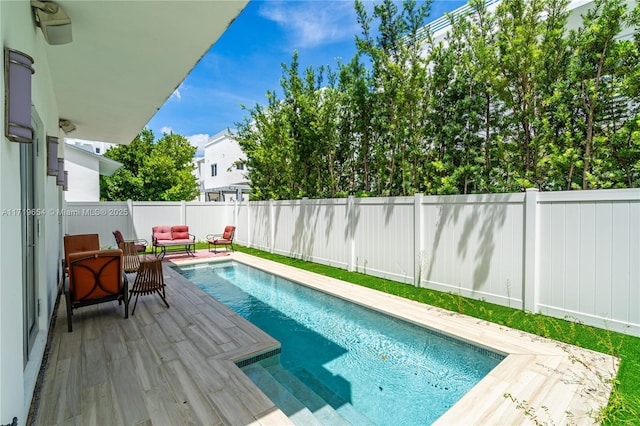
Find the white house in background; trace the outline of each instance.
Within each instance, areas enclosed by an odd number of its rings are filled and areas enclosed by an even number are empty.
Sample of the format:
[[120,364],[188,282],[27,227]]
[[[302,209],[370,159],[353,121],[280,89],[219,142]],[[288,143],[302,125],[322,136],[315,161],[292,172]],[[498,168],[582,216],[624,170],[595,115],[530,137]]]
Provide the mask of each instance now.
[[203,170],[202,170],[204,162],[204,157],[198,157],[193,159],[193,165],[194,167],[192,172],[195,177],[198,183],[199,195],[194,201],[205,201],[204,184],[202,177]]
[[204,148],[204,157],[199,164],[201,196],[205,201],[232,201],[246,198],[250,190],[249,183],[246,177],[245,162],[246,158],[238,143],[231,136],[235,130],[225,130],[211,137]]
[[77,144],[65,144],[65,160],[64,158],[65,169],[68,173],[68,190],[64,193],[66,202],[77,201],[100,201],[100,175],[111,176],[123,165],[121,163],[94,153],[95,149],[95,145],[91,144]]
[[117,145],[115,144],[106,142],[96,141],[91,141],[79,139],[71,138],[65,138],[65,143],[68,145],[77,145],[81,146],[85,149],[87,149],[98,155],[102,155],[109,149]]
[[[52,19],[43,9],[43,3],[26,0],[0,1],[0,44],[4,49],[3,71],[0,75],[0,90],[5,98],[0,104],[3,130],[0,134],[0,345],[0,425],[26,423],[44,353],[55,304],[60,288],[64,205],[62,160],[74,150],[62,142],[66,132],[73,132],[73,138],[129,144],[197,63],[242,11],[249,0],[221,1],[169,1],[160,3],[133,1],[87,1],[55,0],[60,9]],[[126,37],[113,29],[127,28]],[[77,341],[78,337],[70,334],[66,338]]]
[[[571,0],[567,6],[567,10],[570,12],[567,21],[567,29],[578,29],[582,24],[582,17],[588,10],[593,8],[594,4],[593,0]],[[419,32],[426,36],[428,30],[432,35],[434,44],[441,42],[446,43],[446,37],[451,28],[449,17],[443,16],[422,27]],[[452,16],[459,16],[468,13],[474,9],[468,4],[466,4],[448,14]],[[617,37],[619,39],[628,39],[632,38],[633,32],[633,28],[625,27]],[[487,9],[491,12],[494,12],[502,0],[486,0]],[[628,12],[632,11],[634,6],[634,0],[626,0]],[[429,48],[428,42],[422,45],[422,52],[426,54]]]

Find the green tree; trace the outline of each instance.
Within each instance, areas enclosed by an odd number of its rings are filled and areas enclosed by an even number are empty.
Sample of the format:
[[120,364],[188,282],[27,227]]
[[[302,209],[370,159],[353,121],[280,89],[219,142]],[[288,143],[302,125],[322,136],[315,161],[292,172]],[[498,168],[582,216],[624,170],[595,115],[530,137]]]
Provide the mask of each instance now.
[[[356,11],[363,28],[362,35],[356,38],[358,49],[371,60],[372,71],[371,75],[373,88],[371,122],[373,130],[377,137],[373,150],[375,173],[376,195],[411,195],[420,189],[419,179],[422,174],[421,161],[425,148],[423,133],[427,74],[427,67],[418,42],[419,32],[429,14],[430,1],[418,5],[415,0],[404,0],[401,11],[393,0],[385,0],[374,6],[373,14],[369,17],[361,2],[356,0]],[[370,30],[370,26],[374,19],[379,23],[375,37]]]
[[100,181],[101,199],[105,201],[120,201],[130,199],[136,201],[169,201],[192,200],[198,195],[197,178],[191,173],[193,168],[192,160],[196,151],[196,147],[192,146],[184,136],[176,134],[165,134],[158,141],[154,141],[153,131],[145,129],[128,145],[120,145],[106,151],[104,156],[122,163],[122,167],[111,177],[101,176]]
[[235,137],[247,158],[247,176],[251,182],[252,190],[251,195],[252,199],[264,200],[273,199],[291,199],[296,198],[298,190],[295,180],[294,169],[296,165],[293,155],[293,141],[290,136],[289,125],[283,103],[277,97],[274,91],[268,91],[267,96],[268,104],[264,107],[257,104],[252,108],[244,107],[248,113],[243,122],[236,123],[237,133]]
[[[567,33],[567,0],[503,0],[494,13],[489,11],[484,0],[471,0],[468,13],[450,18],[450,30],[445,43],[433,44],[430,33],[422,27],[429,10],[429,2],[403,1],[382,0],[370,14],[360,0],[355,3],[357,18],[362,30],[356,38],[356,55],[333,73],[328,67],[300,71],[297,52],[289,65],[284,65],[281,83],[284,99],[277,99],[274,92],[267,93],[268,105],[247,109],[249,116],[238,126],[238,139],[247,156],[254,199],[287,199],[303,197],[394,195],[494,192],[514,192],[533,185],[543,190],[579,189],[640,186],[640,102],[639,7],[629,14],[622,0],[596,0],[577,31]],[[617,39],[621,29],[633,25],[635,41]]]
[[638,162],[638,146],[634,139],[634,130],[637,134],[638,106],[637,84],[638,70],[638,51],[637,44],[630,40],[620,40],[616,38],[629,19],[624,0],[594,0],[594,7],[583,16],[583,26],[572,34],[571,42],[575,52],[570,63],[569,80],[581,119],[576,126],[582,134],[582,142],[579,147],[582,170],[581,189],[625,186],[633,180],[632,164]]

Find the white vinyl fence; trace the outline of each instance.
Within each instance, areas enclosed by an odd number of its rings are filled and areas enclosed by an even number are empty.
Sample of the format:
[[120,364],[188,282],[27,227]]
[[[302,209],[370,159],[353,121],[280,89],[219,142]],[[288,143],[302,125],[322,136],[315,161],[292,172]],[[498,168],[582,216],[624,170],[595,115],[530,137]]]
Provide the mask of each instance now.
[[[105,245],[115,244],[111,232],[119,228],[127,238],[150,238],[151,226],[186,224],[199,241],[208,233],[221,233],[226,224],[237,225],[235,241],[246,246],[394,280],[562,318],[576,319],[588,324],[640,336],[640,189],[612,190],[555,192],[546,193],[528,189],[527,193],[443,196],[424,196],[385,198],[360,198],[230,203],[162,202],[94,203],[67,203],[67,211],[76,209],[86,214],[66,215],[68,233],[98,232]],[[88,214],[97,209],[107,209],[98,215]],[[110,215],[126,208],[127,215]]]
[[66,222],[65,234],[98,233],[101,247],[116,247],[113,231],[117,229],[121,231],[125,239],[146,239],[151,245],[152,227],[164,225],[171,226],[185,224],[189,226],[189,232],[194,235],[197,241],[205,241],[206,234],[221,234],[225,226],[234,222],[234,203],[176,202],[69,202],[65,204],[64,215]]

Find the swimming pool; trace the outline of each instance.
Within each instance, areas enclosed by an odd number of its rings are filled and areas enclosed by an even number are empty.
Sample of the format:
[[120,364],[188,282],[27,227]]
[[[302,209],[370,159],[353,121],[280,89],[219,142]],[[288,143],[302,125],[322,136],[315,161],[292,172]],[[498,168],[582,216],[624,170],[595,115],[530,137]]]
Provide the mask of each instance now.
[[[271,372],[281,385],[295,393],[304,385],[306,394],[309,389],[351,424],[431,424],[501,361],[501,356],[437,334],[417,326],[373,311],[238,263],[227,262],[179,267],[178,271],[205,291],[280,341],[283,346],[278,365],[267,359],[261,363],[267,373]],[[257,376],[256,367],[249,366],[249,375],[255,382],[266,383]],[[311,411],[320,411],[317,396],[309,407]],[[287,415],[291,414],[274,400]]]

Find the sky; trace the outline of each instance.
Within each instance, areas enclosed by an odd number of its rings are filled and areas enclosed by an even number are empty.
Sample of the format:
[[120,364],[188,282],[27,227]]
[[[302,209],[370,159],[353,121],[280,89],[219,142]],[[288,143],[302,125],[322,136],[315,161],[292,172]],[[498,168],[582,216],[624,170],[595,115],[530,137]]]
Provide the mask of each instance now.
[[[196,156],[202,156],[204,147],[209,137],[237,126],[248,114],[240,105],[252,108],[257,104],[266,105],[266,92],[273,90],[279,93],[283,63],[290,64],[293,52],[298,51],[301,71],[310,66],[316,67],[329,65],[336,70],[339,59],[346,64],[355,54],[355,36],[360,34],[360,27],[356,19],[353,0],[251,0],[233,23],[215,43],[147,125],[157,138],[171,132],[186,136],[198,149]],[[465,4],[465,0],[433,0],[430,14],[427,23]],[[375,2],[364,0],[366,7],[371,11]]]

